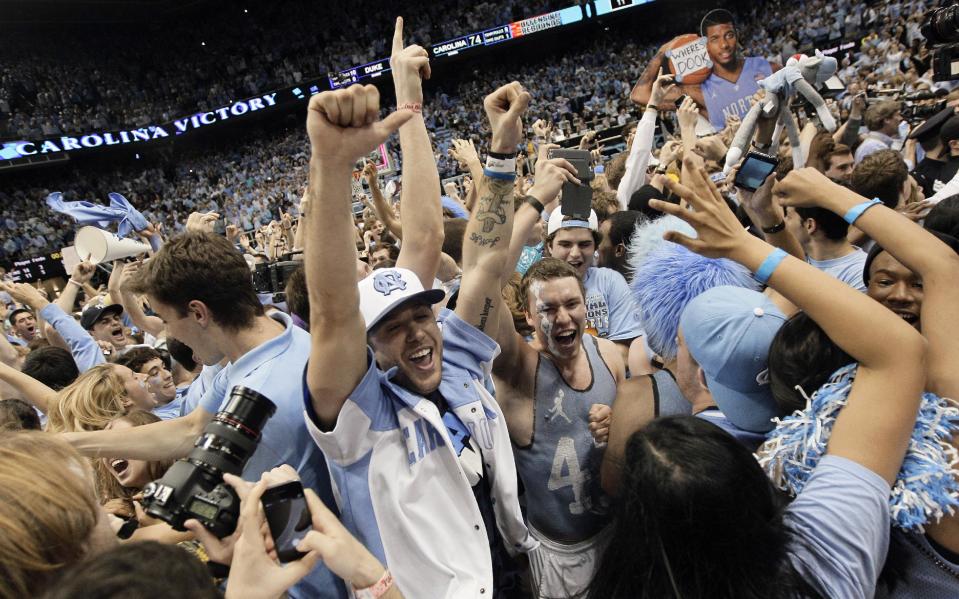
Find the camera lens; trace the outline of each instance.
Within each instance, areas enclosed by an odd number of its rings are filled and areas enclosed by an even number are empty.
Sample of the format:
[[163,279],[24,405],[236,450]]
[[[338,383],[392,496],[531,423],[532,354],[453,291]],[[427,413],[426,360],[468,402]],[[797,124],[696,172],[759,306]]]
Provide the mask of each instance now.
[[225,407],[215,415],[215,420],[234,427],[254,440],[258,440],[262,430],[269,418],[275,413],[276,407],[271,401],[261,394],[251,389],[240,386],[235,386]]
[[221,538],[234,530],[239,511],[239,500],[234,490],[223,483],[223,473],[239,475],[256,449],[263,428],[276,411],[276,405],[257,391],[241,386],[235,386],[224,406],[205,427],[188,456],[174,463],[161,479],[149,483],[144,489],[144,505],[148,514],[168,522],[177,530],[183,530],[183,523],[190,518],[196,518],[215,535]]

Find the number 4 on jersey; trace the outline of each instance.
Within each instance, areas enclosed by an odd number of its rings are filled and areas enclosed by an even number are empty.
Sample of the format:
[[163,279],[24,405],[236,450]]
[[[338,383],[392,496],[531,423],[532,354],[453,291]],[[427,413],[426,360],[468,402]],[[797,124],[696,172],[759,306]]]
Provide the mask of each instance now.
[[571,485],[574,499],[569,505],[570,514],[579,515],[585,512],[586,508],[583,501],[582,493],[587,477],[581,470],[578,458],[575,449],[574,439],[570,437],[561,437],[557,445],[550,476],[548,482],[548,490],[555,491]]

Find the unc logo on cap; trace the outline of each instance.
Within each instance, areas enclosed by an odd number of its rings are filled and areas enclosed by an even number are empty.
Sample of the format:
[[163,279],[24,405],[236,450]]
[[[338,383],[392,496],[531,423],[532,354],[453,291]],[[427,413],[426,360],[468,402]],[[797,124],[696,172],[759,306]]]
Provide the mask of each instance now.
[[373,289],[385,296],[389,295],[394,291],[402,291],[406,289],[407,283],[403,280],[402,276],[399,272],[391,271],[387,271],[374,274]]

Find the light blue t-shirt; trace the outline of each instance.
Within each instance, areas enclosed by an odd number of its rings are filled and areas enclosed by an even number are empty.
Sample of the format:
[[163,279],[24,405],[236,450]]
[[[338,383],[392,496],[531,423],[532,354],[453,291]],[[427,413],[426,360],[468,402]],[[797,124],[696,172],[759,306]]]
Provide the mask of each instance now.
[[182,405],[189,388],[179,388],[176,392],[175,398],[166,404],[158,406],[152,410],[152,413],[163,420],[170,420],[181,416]]
[[750,99],[759,89],[757,80],[770,76],[772,72],[771,66],[763,57],[745,57],[743,68],[736,83],[732,83],[713,73],[701,84],[701,88],[711,124],[718,132],[724,128],[727,116],[736,116],[743,120],[751,106]]
[[188,387],[183,401],[181,404],[180,416],[184,416],[192,412],[197,406],[216,376],[223,368],[220,364],[216,364],[212,366],[204,366],[201,372]]
[[852,460],[827,454],[821,459],[803,490],[786,510],[783,521],[793,533],[793,541],[788,551],[788,557],[796,569],[822,596],[848,599],[871,598],[875,595],[877,578],[884,563],[889,545],[890,523],[889,506],[890,486],[877,474]]
[[853,252],[842,257],[820,261],[807,257],[807,262],[822,271],[837,279],[842,281],[862,292],[866,292],[867,288],[863,280],[864,265],[867,257],[867,253],[856,247]]
[[600,267],[589,267],[583,280],[586,293],[587,329],[593,328],[599,337],[615,341],[622,340],[630,340],[643,335],[643,330],[638,307],[625,279],[620,273],[612,269]]
[[[219,412],[235,386],[243,386],[263,394],[275,404],[276,410],[263,429],[261,439],[241,475],[247,481],[258,481],[263,473],[283,464],[289,464],[298,472],[304,487],[312,488],[328,507],[336,513],[337,509],[334,501],[325,458],[309,435],[303,416],[303,373],[309,357],[311,344],[309,333],[293,325],[290,317],[282,313],[276,313],[271,316],[286,327],[282,334],[254,348],[220,371],[199,403],[201,408],[212,414]],[[341,581],[321,564],[289,591],[289,596],[330,599],[347,597]]]

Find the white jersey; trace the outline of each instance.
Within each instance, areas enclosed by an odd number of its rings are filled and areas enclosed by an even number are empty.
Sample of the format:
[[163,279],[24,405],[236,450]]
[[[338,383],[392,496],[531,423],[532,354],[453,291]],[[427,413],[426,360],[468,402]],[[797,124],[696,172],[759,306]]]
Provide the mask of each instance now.
[[[492,559],[485,524],[469,481],[436,404],[391,382],[396,370],[381,372],[369,351],[369,370],[343,405],[333,431],[323,432],[316,426],[310,398],[306,396],[307,422],[312,436],[326,456],[334,489],[344,525],[391,570],[399,590],[408,598],[454,598],[491,596],[493,591]],[[497,528],[510,552],[527,552],[539,545],[523,522],[518,500],[517,474],[507,427],[501,409],[484,386],[499,347],[492,339],[448,311],[443,311],[443,378],[439,390],[451,409],[470,432],[483,457],[484,474],[489,480]]]

